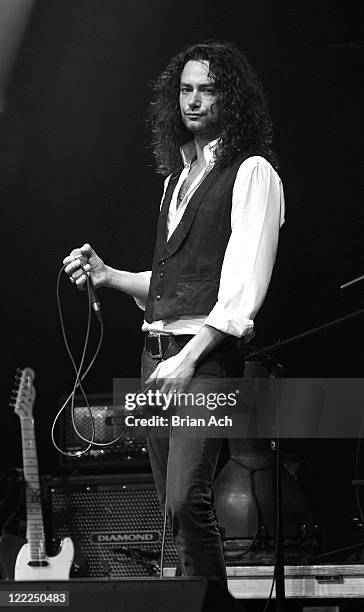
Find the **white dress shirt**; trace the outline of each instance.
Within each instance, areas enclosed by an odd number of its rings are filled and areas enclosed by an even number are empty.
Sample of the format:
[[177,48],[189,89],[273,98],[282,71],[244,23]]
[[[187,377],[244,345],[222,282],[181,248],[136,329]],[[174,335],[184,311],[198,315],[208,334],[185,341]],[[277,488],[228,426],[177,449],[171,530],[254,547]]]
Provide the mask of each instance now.
[[[196,334],[204,323],[237,337],[243,337],[247,342],[254,334],[254,318],[264,300],[269,284],[275,260],[278,242],[279,230],[284,221],[284,197],[282,183],[277,173],[266,159],[260,156],[252,156],[242,162],[238,170],[233,188],[231,216],[231,233],[225,252],[221,273],[217,303],[207,315],[183,316],[177,319],[166,319],[148,323],[144,321],[142,330],[174,334]],[[179,206],[177,208],[177,197],[181,187],[189,172],[191,164],[196,154],[194,143],[187,143],[181,150],[184,167],[174,190],[170,204],[167,221],[168,241],[178,225],[192,196],[215,163],[214,152],[218,141],[214,140],[204,147],[205,167],[191,185]],[[145,309],[145,304],[140,300],[136,300],[141,309]],[[163,198],[169,181],[169,177],[165,180]],[[145,271],[145,276],[150,279],[152,271]]]

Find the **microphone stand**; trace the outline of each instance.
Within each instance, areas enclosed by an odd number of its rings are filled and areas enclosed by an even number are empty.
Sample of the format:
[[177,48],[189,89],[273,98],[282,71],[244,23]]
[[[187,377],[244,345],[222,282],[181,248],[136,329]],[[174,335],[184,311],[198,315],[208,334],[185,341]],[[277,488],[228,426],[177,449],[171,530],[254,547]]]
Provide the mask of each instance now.
[[[284,558],[283,526],[282,505],[281,472],[279,429],[275,428],[274,434],[271,440],[272,466],[272,487],[273,509],[275,529],[275,544],[276,548],[274,576],[276,587],[276,612],[283,612],[285,608],[285,591]],[[279,341],[264,348],[250,354],[249,358],[256,356],[265,354],[269,351],[275,350],[314,335],[356,317],[364,314],[364,308],[362,308],[342,317],[333,320],[326,323],[305,331],[283,341]],[[341,286],[341,288],[345,288],[363,279],[363,276]],[[274,402],[275,396],[273,391],[273,400]]]
[[250,358],[254,356],[262,355],[268,352],[291,344],[304,338],[308,337],[337,325],[341,323],[361,315],[364,314],[364,308],[362,308],[342,317],[338,318],[326,323],[291,337],[282,341],[278,341],[274,343],[256,351],[248,355]]

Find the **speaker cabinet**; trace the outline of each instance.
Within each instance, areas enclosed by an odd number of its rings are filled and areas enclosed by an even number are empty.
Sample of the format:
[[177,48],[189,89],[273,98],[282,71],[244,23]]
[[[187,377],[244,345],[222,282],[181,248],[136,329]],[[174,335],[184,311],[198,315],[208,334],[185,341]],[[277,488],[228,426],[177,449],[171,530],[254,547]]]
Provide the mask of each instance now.
[[[72,575],[76,577],[106,577],[113,579],[159,575],[160,559],[163,529],[163,518],[160,510],[154,483],[150,474],[112,475],[105,476],[95,475],[65,477],[49,480],[46,486],[48,517],[48,547],[52,555],[56,553],[60,539],[68,535],[72,538],[75,548],[75,556]],[[167,524],[163,568],[176,567],[178,556],[169,526]]]

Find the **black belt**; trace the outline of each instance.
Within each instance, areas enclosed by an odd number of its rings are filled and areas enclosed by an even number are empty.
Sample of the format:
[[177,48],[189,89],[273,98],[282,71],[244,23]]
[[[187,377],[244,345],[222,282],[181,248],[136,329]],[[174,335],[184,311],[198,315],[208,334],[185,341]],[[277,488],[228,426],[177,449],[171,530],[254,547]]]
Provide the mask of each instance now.
[[[193,335],[182,334],[180,335],[164,334],[153,332],[147,332],[145,339],[145,347],[153,357],[162,359],[165,353],[172,341],[176,342],[180,348],[186,345],[193,336]],[[214,350],[221,352],[229,351],[235,346],[239,346],[239,340],[232,336],[227,336]]]
[[194,335],[188,335],[184,334],[180,335],[162,334],[161,333],[147,332],[145,340],[145,347],[150,353],[153,357],[158,358],[163,358],[166,351],[170,345],[172,341],[175,341],[181,349]]

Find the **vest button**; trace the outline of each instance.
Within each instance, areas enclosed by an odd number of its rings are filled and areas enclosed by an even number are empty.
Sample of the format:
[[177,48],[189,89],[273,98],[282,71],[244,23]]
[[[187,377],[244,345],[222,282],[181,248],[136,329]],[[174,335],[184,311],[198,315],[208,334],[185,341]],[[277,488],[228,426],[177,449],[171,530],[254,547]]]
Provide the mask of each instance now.
[[165,261],[161,261],[160,265],[163,266],[165,265]]
[[160,272],[159,276],[160,276],[161,279],[164,275],[164,272]]
[[161,298],[161,295],[157,294],[159,295],[156,295],[156,299],[158,302]]

